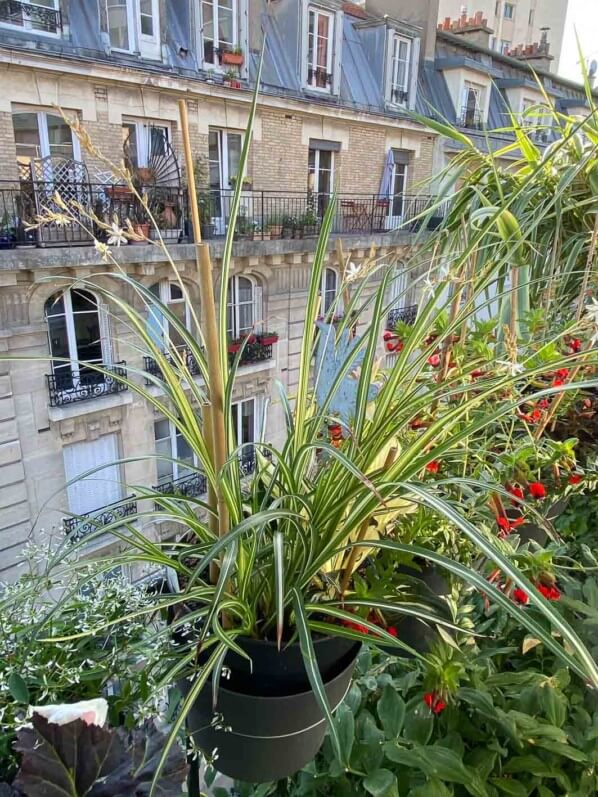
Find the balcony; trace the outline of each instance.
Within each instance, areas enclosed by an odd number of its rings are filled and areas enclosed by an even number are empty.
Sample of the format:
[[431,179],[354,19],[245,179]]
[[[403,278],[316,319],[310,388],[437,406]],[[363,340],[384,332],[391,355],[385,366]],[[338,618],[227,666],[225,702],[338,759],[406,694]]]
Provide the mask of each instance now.
[[[273,344],[272,337],[263,338],[258,335],[250,335],[241,353],[240,357],[239,366],[254,364],[272,359],[273,353]],[[232,363],[243,345],[243,340],[239,338],[229,343],[228,346],[229,362]]]
[[[186,347],[182,347],[177,350],[180,356],[191,376],[199,376],[201,372],[198,364],[192,353]],[[144,370],[153,377],[163,378],[162,372],[156,360],[149,356],[144,356]],[[180,367],[182,363],[177,361],[169,352],[164,352],[165,359],[174,367]],[[153,384],[153,381],[146,379],[146,384]]]
[[16,0],[0,0],[0,23],[21,27],[30,31],[57,34],[62,32],[62,16],[59,10]]
[[107,505],[86,515],[82,516],[63,518],[63,530],[73,542],[79,541],[103,527],[113,524],[137,514],[137,499],[130,495],[127,499]]
[[127,377],[126,364],[124,360],[112,365],[102,364],[97,363],[98,367],[102,367],[107,373],[103,373],[89,369],[73,370],[69,367],[61,368],[51,374],[46,375],[48,386],[50,407],[59,407],[66,406],[71,404],[125,391],[129,387],[119,379]]
[[410,325],[415,324],[418,309],[417,305],[403,307],[394,309],[389,312],[387,318],[387,328],[393,330],[399,321],[400,322]]
[[198,472],[194,472],[179,478],[167,481],[153,487],[155,491],[165,495],[173,495],[189,497],[198,497],[207,493],[207,477],[202,473]]
[[458,126],[469,129],[478,130],[483,130],[485,125],[482,111],[479,107],[462,106],[458,121]]
[[[102,185],[72,181],[62,178],[54,181],[23,180],[19,183],[0,181],[0,249],[11,249],[15,247],[40,247],[92,245],[94,236],[105,243],[110,237],[93,218],[109,225],[115,224],[125,229],[127,219],[147,237],[157,237],[139,200],[127,185],[109,184]],[[149,209],[157,221],[162,238],[168,243],[177,243],[183,237],[187,220],[187,192],[177,188],[157,186],[140,187],[140,193],[147,198]],[[69,208],[72,222],[64,224],[62,220],[45,224],[36,229],[31,227],[37,222],[37,217],[47,211],[55,212],[64,217],[64,209],[55,202],[54,196],[57,192]]]

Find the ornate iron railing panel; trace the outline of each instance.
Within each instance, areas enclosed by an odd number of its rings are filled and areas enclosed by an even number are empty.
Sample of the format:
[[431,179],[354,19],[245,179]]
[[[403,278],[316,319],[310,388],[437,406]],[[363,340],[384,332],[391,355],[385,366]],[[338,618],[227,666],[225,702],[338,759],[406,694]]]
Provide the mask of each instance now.
[[[192,352],[185,347],[178,350],[182,359],[191,376],[199,376],[201,372],[199,365]],[[153,358],[149,356],[144,356],[144,370],[149,374],[155,377],[162,378],[162,372],[157,361]],[[168,362],[174,366],[180,366],[180,362],[175,359],[170,352],[165,352],[164,355]],[[146,379],[146,384],[152,384],[152,381]]]
[[126,500],[107,505],[84,516],[63,518],[63,524],[64,532],[70,537],[71,541],[78,541],[104,527],[118,522],[136,514],[137,510],[137,499],[131,495]]
[[46,375],[49,394],[49,403],[51,407],[67,406],[71,404],[125,391],[129,388],[119,378],[126,378],[127,374],[125,360],[112,365],[100,365],[107,373],[103,373],[83,366],[78,370],[73,370],[69,367],[61,368],[52,374]]
[[23,27],[33,30],[42,31],[48,33],[57,33],[62,32],[62,16],[60,10],[17,0],[0,0],[0,22]]
[[395,308],[389,312],[387,318],[387,329],[393,329],[399,321],[400,322],[412,325],[415,323],[417,317],[418,307],[417,305],[405,306],[407,307]]
[[202,472],[194,472],[179,478],[168,481],[158,485],[152,488],[157,492],[167,495],[171,494],[189,497],[195,497],[206,494],[207,490],[207,477]]

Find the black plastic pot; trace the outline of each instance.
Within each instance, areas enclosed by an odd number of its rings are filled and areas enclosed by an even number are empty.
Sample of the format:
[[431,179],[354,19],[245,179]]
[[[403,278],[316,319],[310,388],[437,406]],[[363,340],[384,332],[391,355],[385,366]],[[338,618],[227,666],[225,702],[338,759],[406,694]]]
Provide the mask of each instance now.
[[[230,669],[230,678],[221,680],[218,693],[215,719],[211,681],[201,692],[187,718],[188,731],[199,748],[209,755],[217,748],[216,770],[233,778],[251,783],[266,782],[290,776],[314,758],[322,743],[326,732],[326,721],[311,689],[298,644],[290,645],[279,653],[274,643],[245,639],[239,642],[253,660],[253,674],[249,669],[248,662],[235,654],[228,654],[224,665]],[[348,690],[360,645],[340,638],[328,637],[314,640],[316,655],[330,706],[334,709],[342,700]],[[189,682],[181,682],[180,687],[186,694],[190,687]]]

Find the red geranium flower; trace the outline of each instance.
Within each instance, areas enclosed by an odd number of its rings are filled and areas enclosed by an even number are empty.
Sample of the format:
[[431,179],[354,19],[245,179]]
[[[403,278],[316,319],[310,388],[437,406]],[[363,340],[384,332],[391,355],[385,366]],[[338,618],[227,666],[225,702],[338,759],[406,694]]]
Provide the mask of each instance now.
[[559,589],[555,586],[548,586],[541,584],[537,584],[536,586],[538,590],[547,600],[556,601],[561,598],[561,593]]
[[559,369],[556,371],[556,375],[559,379],[566,380],[569,376],[569,369],[565,368],[561,368],[563,369]]
[[433,713],[437,715],[441,713],[447,706],[446,702],[442,699],[436,691],[435,691],[425,693],[423,699],[425,703],[430,709]]
[[431,473],[436,474],[439,472],[440,468],[440,461],[436,460],[433,460],[426,464],[425,468]]
[[[506,489],[515,498],[523,500],[524,498],[524,493],[522,488],[516,485],[508,485]],[[516,505],[516,502],[512,502]]]
[[440,355],[438,354],[432,354],[427,360],[428,364],[431,366],[435,368],[439,367],[441,360]]
[[577,338],[573,338],[568,344],[569,348],[574,352],[576,353],[580,351],[582,347],[582,341]]
[[568,483],[572,485],[576,485],[580,483],[581,482],[583,477],[579,474],[571,474],[568,480]]
[[558,378],[554,378],[552,382],[552,386],[555,387],[559,387],[564,385],[565,383],[564,379]]
[[529,491],[532,497],[536,499],[541,499],[546,497],[547,493],[545,486],[540,482],[531,482],[528,486]]
[[529,598],[527,594],[524,590],[520,588],[516,588],[513,592],[513,598],[518,604],[525,605],[529,602]]

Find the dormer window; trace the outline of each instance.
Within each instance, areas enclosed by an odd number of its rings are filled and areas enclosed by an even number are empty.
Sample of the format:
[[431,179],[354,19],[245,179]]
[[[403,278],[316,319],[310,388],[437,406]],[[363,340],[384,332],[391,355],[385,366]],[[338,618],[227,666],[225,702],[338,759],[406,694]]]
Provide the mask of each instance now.
[[220,66],[222,62],[222,53],[231,52],[239,46],[239,0],[201,0],[201,31],[204,65],[208,67]]
[[390,94],[389,101],[394,104],[403,106],[407,105],[409,98],[411,51],[411,40],[395,33],[392,37],[392,49],[390,83]]
[[154,60],[159,60],[161,55],[160,46],[158,0],[106,0],[106,13],[107,27],[110,46],[113,51],[129,53],[138,52],[143,57]]
[[472,83],[465,82],[463,88],[461,109],[459,119],[460,126],[470,129],[481,129],[485,123],[484,100],[484,87]]
[[327,92],[331,91],[333,72],[334,26],[334,15],[326,11],[310,6],[308,10],[307,70],[307,85],[311,88]]

